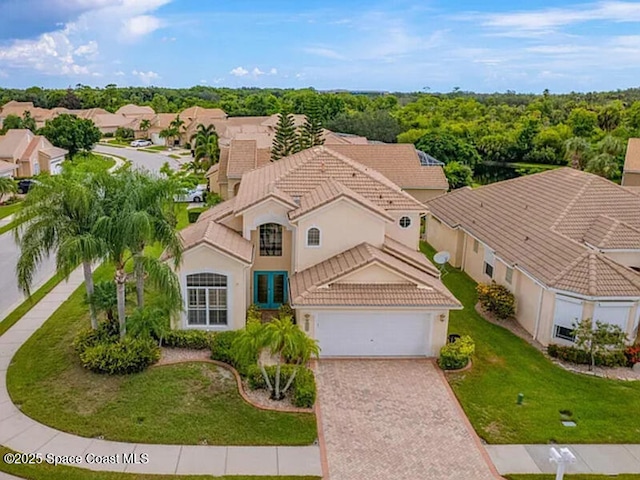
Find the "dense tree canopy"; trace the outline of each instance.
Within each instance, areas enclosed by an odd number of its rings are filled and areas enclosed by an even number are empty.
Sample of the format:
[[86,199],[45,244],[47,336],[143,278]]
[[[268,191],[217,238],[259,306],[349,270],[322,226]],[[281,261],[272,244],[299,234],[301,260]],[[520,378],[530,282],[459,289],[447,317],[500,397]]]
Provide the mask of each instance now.
[[48,121],[40,131],[53,145],[68,150],[71,160],[79,151],[90,151],[93,147],[101,138],[101,133],[91,120],[79,118],[73,115],[63,114],[53,119]]

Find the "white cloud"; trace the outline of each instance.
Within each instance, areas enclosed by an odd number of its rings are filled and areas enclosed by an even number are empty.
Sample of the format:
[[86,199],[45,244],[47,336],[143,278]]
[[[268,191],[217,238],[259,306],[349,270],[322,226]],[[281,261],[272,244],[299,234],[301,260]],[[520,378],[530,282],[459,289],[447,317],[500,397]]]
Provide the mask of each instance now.
[[98,52],[98,45],[96,41],[92,40],[86,44],[82,45],[75,49],[74,54],[78,56],[83,56],[87,57],[96,55]]
[[243,67],[242,66],[238,66],[230,71],[230,74],[237,77],[243,77],[249,74],[249,71]]
[[123,22],[122,34],[128,39],[135,40],[147,35],[162,27],[163,23],[159,18],[149,15],[140,15],[128,19]]
[[122,71],[116,71],[114,74],[114,75],[119,76],[123,76],[126,74]]
[[147,85],[151,84],[152,81],[155,80],[159,79],[160,77],[156,72],[150,71],[146,71],[148,72],[133,70],[131,75],[137,76],[143,83]]
[[254,77],[258,77],[263,75],[266,73],[258,68],[258,67],[254,67],[253,71],[252,69],[252,74]]
[[276,75],[278,74],[278,70],[275,68],[271,68],[269,71],[269,75]]

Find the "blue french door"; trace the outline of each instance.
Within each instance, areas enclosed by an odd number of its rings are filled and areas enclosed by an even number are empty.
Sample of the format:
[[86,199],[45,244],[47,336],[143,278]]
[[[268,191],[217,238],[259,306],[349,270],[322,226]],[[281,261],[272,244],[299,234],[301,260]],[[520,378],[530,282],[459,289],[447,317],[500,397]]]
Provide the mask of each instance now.
[[261,309],[276,309],[288,301],[287,280],[287,272],[283,271],[254,271],[254,301]]

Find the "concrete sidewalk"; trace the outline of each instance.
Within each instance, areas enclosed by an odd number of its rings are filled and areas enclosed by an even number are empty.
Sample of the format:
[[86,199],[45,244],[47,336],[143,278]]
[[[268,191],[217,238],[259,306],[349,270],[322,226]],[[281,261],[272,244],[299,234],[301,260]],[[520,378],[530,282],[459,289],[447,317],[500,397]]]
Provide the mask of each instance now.
[[528,474],[555,473],[557,465],[550,463],[549,458],[550,447],[568,447],[576,457],[577,463],[567,467],[567,474],[604,474],[608,475],[629,474],[640,474],[640,445],[635,444],[619,445],[605,444],[601,445],[593,444],[576,444],[572,445],[486,445],[485,447],[490,457],[500,474]]
[[[71,275],[68,282],[62,282],[57,286],[0,338],[0,444],[19,452],[59,455],[76,455],[81,457],[81,461],[77,466],[91,470],[156,474],[207,474],[216,476],[229,475],[289,475],[296,476],[309,475],[322,476],[319,446],[289,447],[260,447],[132,444],[81,437],[56,430],[41,424],[24,415],[11,401],[6,386],[6,373],[12,357],[19,348],[62,304],[83,282],[82,268],[78,268]],[[118,463],[97,463],[95,457],[114,456]],[[125,463],[125,455],[127,460],[137,459],[138,463]],[[142,454],[146,454],[148,461],[144,464]]]

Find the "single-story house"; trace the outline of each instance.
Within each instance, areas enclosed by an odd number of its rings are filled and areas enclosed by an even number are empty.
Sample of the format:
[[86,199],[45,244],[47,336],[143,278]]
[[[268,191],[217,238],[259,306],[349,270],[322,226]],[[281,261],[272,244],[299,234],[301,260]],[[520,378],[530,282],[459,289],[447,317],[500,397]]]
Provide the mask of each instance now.
[[185,302],[183,314],[174,320],[174,327],[186,329],[227,330],[245,326],[247,307],[254,303],[267,310],[274,310],[288,302],[294,310],[298,325],[308,334],[319,341],[323,356],[437,356],[441,347],[446,343],[449,311],[463,307],[441,282],[439,271],[418,251],[421,219],[426,207],[379,172],[326,146],[318,146],[244,172],[235,196],[201,214],[197,222],[180,232],[184,250],[181,266],[177,270]]
[[0,137],[0,175],[8,176],[10,167],[6,164],[13,165],[11,176],[20,177],[30,177],[42,172],[53,174],[60,173],[64,159],[68,151],[64,149],[53,146],[44,136],[36,135],[28,129],[15,129],[8,131],[5,135]]
[[428,210],[426,233],[427,241],[438,250],[450,252],[452,265],[462,269],[478,282],[496,282],[508,288],[517,300],[516,318],[528,333],[544,346],[550,343],[569,344],[573,342],[573,324],[586,318],[619,325],[631,341],[637,337],[640,308],[640,195],[598,176],[569,168],[560,168],[545,172],[496,183],[474,189],[462,188],[427,202]]

